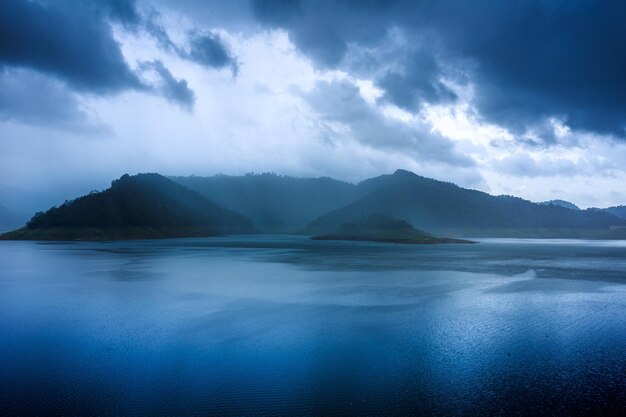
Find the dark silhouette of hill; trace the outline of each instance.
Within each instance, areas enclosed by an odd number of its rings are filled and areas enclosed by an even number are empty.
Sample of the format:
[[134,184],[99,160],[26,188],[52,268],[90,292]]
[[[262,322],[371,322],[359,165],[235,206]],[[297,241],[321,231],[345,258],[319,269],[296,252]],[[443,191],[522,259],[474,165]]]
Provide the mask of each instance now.
[[[354,185],[328,178],[297,178],[266,174],[235,177],[220,175],[212,177],[176,177],[174,181],[157,174],[126,175],[112,183],[111,188],[101,192],[94,192],[34,216],[24,228],[2,235],[2,239],[111,239],[207,236],[254,232],[252,218],[263,232],[300,232],[317,235],[337,232],[341,224],[354,222],[374,214],[403,219],[438,236],[523,237],[626,238],[625,206],[602,209],[575,210],[555,204],[538,204],[511,196],[493,196],[483,192],[462,188],[453,184],[422,177],[407,171],[399,170],[393,174],[375,177]],[[0,209],[0,216],[9,217]]]
[[332,233],[312,237],[313,240],[340,240],[363,241],[398,243],[419,244],[458,243],[474,243],[466,240],[434,237],[430,234],[420,230],[415,229],[411,224],[403,220],[396,219],[376,213],[349,223],[343,223]]
[[626,206],[620,205],[622,206],[616,206],[607,208],[602,210],[620,218],[625,219],[626,219]]
[[347,204],[356,198],[357,187],[355,185],[325,177],[319,178],[297,178],[267,173],[263,174],[250,174],[243,176],[234,176],[218,175],[210,177],[172,177],[171,179],[186,187],[199,193],[220,205],[243,214],[253,220],[256,226],[264,232],[281,233],[290,233],[301,230],[304,226],[317,217],[331,210]]
[[574,204],[565,200],[555,199],[556,200],[551,200],[543,202],[538,203],[538,204],[547,205],[551,205],[558,206],[574,210],[580,210],[580,208]]
[[158,174],[139,174],[134,176],[124,175],[120,179],[113,181],[110,188],[101,192],[94,192],[71,201],[67,201],[59,207],[54,207],[44,213],[37,213],[24,228],[2,235],[2,239],[108,239],[207,236],[254,232],[253,223],[243,215],[222,208],[196,193]]
[[483,192],[461,188],[451,183],[425,178],[404,170],[399,170],[391,175],[384,175],[364,181],[358,185],[358,194],[363,196],[341,208],[329,212],[311,222],[303,232],[314,235],[332,232],[341,224],[376,213],[405,219],[419,228],[438,234],[458,236],[561,237],[600,237],[611,229],[626,225],[626,221],[606,212],[594,210],[573,210],[555,205],[538,204],[512,196],[493,196]]

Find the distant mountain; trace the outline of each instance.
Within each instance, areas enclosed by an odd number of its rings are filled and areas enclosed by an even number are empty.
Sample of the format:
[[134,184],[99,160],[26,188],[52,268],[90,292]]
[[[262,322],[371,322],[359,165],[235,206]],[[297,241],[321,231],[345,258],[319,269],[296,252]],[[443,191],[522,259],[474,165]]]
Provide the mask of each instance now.
[[23,224],[23,218],[19,215],[13,211],[4,206],[5,205],[0,204],[0,232],[12,229],[17,227],[21,224]]
[[264,232],[281,233],[290,233],[301,230],[312,220],[331,210],[347,204],[357,198],[357,189],[355,185],[329,178],[297,178],[267,173],[263,174],[250,174],[243,176],[234,176],[218,175],[210,177],[171,177],[171,179],[186,187],[199,193],[223,207],[239,212],[253,220],[256,226]]
[[366,241],[396,243],[415,244],[465,243],[474,243],[466,240],[435,237],[428,233],[416,229],[410,224],[404,220],[394,219],[390,217],[376,213],[349,223],[343,223],[332,233],[312,237],[313,240],[335,240]]
[[623,219],[626,219],[626,206],[620,205],[622,206],[616,206],[603,209],[603,211],[607,212],[613,215]]
[[601,237],[603,233],[626,226],[626,221],[608,213],[591,210],[573,210],[555,205],[536,204],[513,196],[493,196],[483,192],[462,188],[453,184],[422,177],[408,171],[398,170],[393,174],[378,177],[359,183],[357,193],[363,196],[341,208],[329,212],[313,221],[306,227],[305,232],[314,235],[333,232],[339,225],[376,213],[407,220],[418,227],[440,235],[458,236],[555,237]]
[[244,216],[222,208],[196,193],[158,174],[141,174],[133,176],[124,175],[120,179],[113,181],[110,188],[101,192],[94,192],[34,216],[24,228],[2,235],[2,239],[83,239],[88,240],[109,239],[146,238],[205,236],[255,232],[253,223]]
[[[64,200],[68,196],[59,192],[54,194],[46,191],[42,192],[37,192],[20,188],[12,187],[0,183],[0,202],[8,209],[17,215],[20,221],[20,224],[24,224],[30,217],[34,213],[46,209],[56,202]],[[70,196],[77,195],[68,190]]]
[[[625,206],[582,210],[562,207],[562,201],[538,204],[512,196],[493,196],[483,192],[462,188],[450,183],[422,177],[408,171],[398,170],[394,174],[375,177],[355,185],[327,178],[297,178],[266,174],[235,177],[221,175],[210,177],[177,177],[170,179],[157,174],[124,175],[104,191],[91,193],[34,216],[23,228],[0,236],[5,239],[113,239],[206,236],[256,232],[288,233],[297,232],[315,235],[347,232],[340,227],[345,223],[363,227],[358,221],[375,214],[402,219],[437,236],[518,237],[626,238],[626,210]],[[9,216],[7,209],[0,208],[0,228]]]
[[547,205],[551,205],[558,206],[574,210],[580,210],[580,208],[574,204],[570,202],[562,200],[556,199],[555,200],[551,200],[543,202],[538,203],[538,204]]

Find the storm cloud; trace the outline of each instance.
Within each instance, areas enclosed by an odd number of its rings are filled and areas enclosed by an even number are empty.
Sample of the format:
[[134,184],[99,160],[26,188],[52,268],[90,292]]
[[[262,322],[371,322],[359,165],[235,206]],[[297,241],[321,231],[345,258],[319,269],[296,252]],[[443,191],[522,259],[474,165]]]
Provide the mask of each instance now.
[[442,83],[450,69],[463,73],[465,80],[457,78],[453,81],[471,83],[475,88],[475,104],[482,117],[490,122],[504,125],[517,135],[553,116],[574,129],[624,138],[626,121],[626,56],[622,52],[626,47],[626,26],[623,22],[626,11],[626,3],[614,0],[599,2],[588,0],[576,2],[526,0],[513,2],[432,0],[412,1],[295,1],[255,0],[253,6],[257,19],[267,26],[284,28],[300,50],[322,66],[351,70],[356,63],[345,59],[353,49],[374,50],[389,40],[389,31],[399,30],[405,38],[409,55],[414,44],[420,45],[421,51],[414,59],[399,54],[392,58],[399,67],[381,74],[379,70],[372,74],[392,102],[406,109],[415,110],[424,102],[435,103],[455,98]]
[[233,75],[237,74],[239,66],[236,56],[231,52],[226,44],[222,39],[219,34],[208,31],[201,31],[195,28],[189,31],[186,36],[186,46],[177,43],[173,41],[161,21],[161,14],[153,8],[148,8],[143,19],[143,29],[159,43],[162,48],[174,53],[179,57],[199,64],[207,68],[212,68],[216,69],[231,68]]
[[54,2],[43,4],[32,1],[8,0],[3,3],[0,15],[0,65],[28,68],[42,72],[53,74],[67,82],[73,88],[102,94],[128,89],[141,88],[141,83],[124,59],[119,46],[113,37],[110,26],[101,13],[94,10],[89,3],[75,2]]
[[48,126],[57,128],[87,132],[102,133],[107,130],[106,126],[98,120],[81,102],[80,98],[66,88],[56,79],[30,70],[21,69],[17,70],[7,70],[0,72],[0,121],[13,121],[38,126]]
[[231,54],[218,34],[210,33],[201,33],[193,32],[189,34],[190,51],[186,56],[190,59],[198,63],[205,65],[209,67],[218,68],[230,67],[236,76],[238,69],[238,64],[235,57]]
[[195,93],[189,88],[186,80],[182,79],[176,79],[165,65],[160,60],[156,60],[142,63],[141,68],[145,71],[153,71],[157,76],[156,85],[155,90],[159,92],[169,100],[180,105],[182,107],[187,110],[192,110],[195,99]]
[[488,0],[36,0],[4,0],[0,17],[0,183],[39,191],[55,187],[95,189],[124,173],[155,171],[176,175],[271,171],[292,175],[320,175],[355,181],[400,168],[489,192],[512,194],[539,201],[562,198],[583,206],[624,205],[623,185],[626,180],[626,51],[626,3],[619,1],[518,0],[507,2]]
[[[188,35],[189,51],[173,42],[159,20],[160,14],[149,5],[128,0],[80,1],[71,0],[40,1],[9,0],[3,3],[0,19],[0,68],[23,68],[61,79],[69,89],[84,93],[105,96],[127,91],[139,91],[163,94],[165,98],[189,109],[193,108],[194,94],[185,79],[176,79],[160,60],[152,60],[139,64],[139,71],[128,63],[122,53],[121,46],[114,36],[112,23],[118,23],[130,31],[144,31],[157,40],[162,48],[209,68],[231,68],[235,74],[238,67],[236,59],[217,34],[193,32]],[[73,114],[79,116],[81,112],[76,112],[71,92],[64,92],[65,100],[60,100],[58,105],[68,107],[62,119],[66,120]],[[156,85],[146,82],[142,76],[147,67],[153,70],[160,76]],[[26,117],[27,107],[18,112],[27,119],[40,120],[41,113],[35,104],[31,116]],[[2,82],[15,84],[18,80],[9,80],[11,74],[4,72]],[[62,86],[55,85],[54,91],[60,95]],[[21,89],[20,94],[25,95],[28,89]],[[37,96],[32,96],[31,101],[37,100]]]

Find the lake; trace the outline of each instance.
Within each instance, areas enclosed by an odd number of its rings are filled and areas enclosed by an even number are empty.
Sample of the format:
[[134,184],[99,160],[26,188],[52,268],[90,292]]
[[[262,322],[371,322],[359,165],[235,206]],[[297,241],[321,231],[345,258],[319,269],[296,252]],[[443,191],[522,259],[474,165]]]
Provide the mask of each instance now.
[[444,415],[506,415],[510,414],[623,415],[626,411],[626,241],[484,239],[477,245],[402,245],[356,242],[312,241],[300,236],[241,236],[224,238],[68,243],[0,242],[0,415],[380,415],[401,414]]

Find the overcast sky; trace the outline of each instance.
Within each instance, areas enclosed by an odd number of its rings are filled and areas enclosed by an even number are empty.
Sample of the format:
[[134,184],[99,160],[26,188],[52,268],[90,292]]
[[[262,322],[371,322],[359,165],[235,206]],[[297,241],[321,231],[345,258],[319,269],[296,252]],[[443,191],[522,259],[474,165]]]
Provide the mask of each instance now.
[[87,190],[104,187],[122,173],[151,172],[176,175],[239,174],[270,171],[295,176],[328,176],[354,182],[400,168],[495,194],[514,194],[534,201],[562,198],[584,207],[626,204],[626,1],[545,0],[493,1],[423,0],[249,1],[3,0],[0,15],[0,184],[34,190]]

